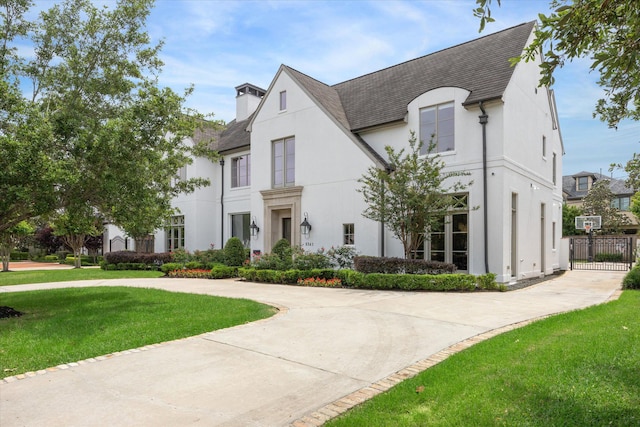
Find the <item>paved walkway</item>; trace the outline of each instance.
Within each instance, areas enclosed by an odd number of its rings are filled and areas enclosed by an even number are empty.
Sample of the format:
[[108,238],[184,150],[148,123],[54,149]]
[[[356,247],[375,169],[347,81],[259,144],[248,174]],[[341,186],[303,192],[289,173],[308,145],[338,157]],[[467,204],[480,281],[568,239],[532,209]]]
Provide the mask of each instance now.
[[301,426],[320,425],[323,421],[443,359],[449,354],[499,332],[536,318],[605,302],[617,294],[624,272],[571,271],[558,278],[516,291],[504,293],[413,293],[314,288],[191,279],[134,279],[25,285],[0,288],[0,302],[3,292],[74,286],[119,285],[162,288],[168,290],[253,299],[281,307],[281,313],[266,320],[184,339],[64,365],[47,371],[9,378],[0,383],[0,425],[4,427],[19,426],[180,426],[192,425],[219,426]]

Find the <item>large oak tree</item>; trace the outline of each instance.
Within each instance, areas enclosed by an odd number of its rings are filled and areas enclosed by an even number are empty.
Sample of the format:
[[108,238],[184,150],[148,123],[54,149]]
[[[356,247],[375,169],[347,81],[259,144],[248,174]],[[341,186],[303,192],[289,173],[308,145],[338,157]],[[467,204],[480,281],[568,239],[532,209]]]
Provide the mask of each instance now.
[[[193,88],[187,88],[182,95],[159,85],[158,78],[163,64],[158,55],[163,43],[152,43],[145,29],[145,21],[153,5],[153,0],[123,0],[97,8],[90,0],[67,0],[41,13],[35,22],[27,22],[24,17],[32,3],[28,0],[0,0],[3,22],[0,31],[1,70],[0,151],[0,232],[27,218],[56,211],[60,214],[73,216],[75,207],[86,206],[114,223],[152,230],[171,212],[170,200],[178,194],[209,183],[204,178],[172,182],[179,169],[189,163],[192,155],[216,155],[201,146],[192,147],[187,140],[204,121],[201,115],[184,107],[185,101]],[[21,58],[15,48],[16,39],[33,45],[33,57]],[[22,89],[28,85],[32,90],[24,95]]]

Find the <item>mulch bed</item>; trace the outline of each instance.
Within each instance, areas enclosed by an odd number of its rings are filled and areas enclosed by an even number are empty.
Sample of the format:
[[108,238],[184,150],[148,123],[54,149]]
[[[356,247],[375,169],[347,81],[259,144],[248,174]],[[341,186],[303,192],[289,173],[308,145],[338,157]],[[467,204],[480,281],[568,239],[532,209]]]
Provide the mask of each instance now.
[[6,306],[0,306],[0,319],[4,318],[19,317],[23,315],[24,313],[18,311],[10,307]]

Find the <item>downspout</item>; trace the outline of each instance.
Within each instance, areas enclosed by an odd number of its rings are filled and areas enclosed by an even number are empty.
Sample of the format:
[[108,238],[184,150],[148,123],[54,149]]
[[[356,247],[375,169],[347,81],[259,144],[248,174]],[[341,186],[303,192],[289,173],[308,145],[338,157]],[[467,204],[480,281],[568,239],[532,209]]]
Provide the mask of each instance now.
[[221,209],[221,223],[220,236],[221,242],[220,249],[224,248],[224,191],[224,169],[225,161],[222,157],[219,162],[221,169],[221,195],[220,199]]
[[488,212],[487,169],[487,150],[486,129],[486,125],[488,122],[488,116],[483,106],[483,102],[479,101],[479,107],[482,113],[479,117],[479,122],[482,126],[482,141],[483,145],[482,149],[483,161],[483,197],[484,211],[483,209],[484,216],[483,220],[484,224],[484,258],[485,272],[489,274],[488,251]]

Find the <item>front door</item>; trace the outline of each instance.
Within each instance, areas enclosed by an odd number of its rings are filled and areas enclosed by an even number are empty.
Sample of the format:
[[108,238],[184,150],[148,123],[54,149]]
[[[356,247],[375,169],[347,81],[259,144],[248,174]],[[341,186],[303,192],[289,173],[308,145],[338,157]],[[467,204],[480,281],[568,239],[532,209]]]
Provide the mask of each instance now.
[[287,240],[291,245],[292,243],[292,221],[290,217],[284,217],[286,218],[282,218],[282,234],[281,238]]

